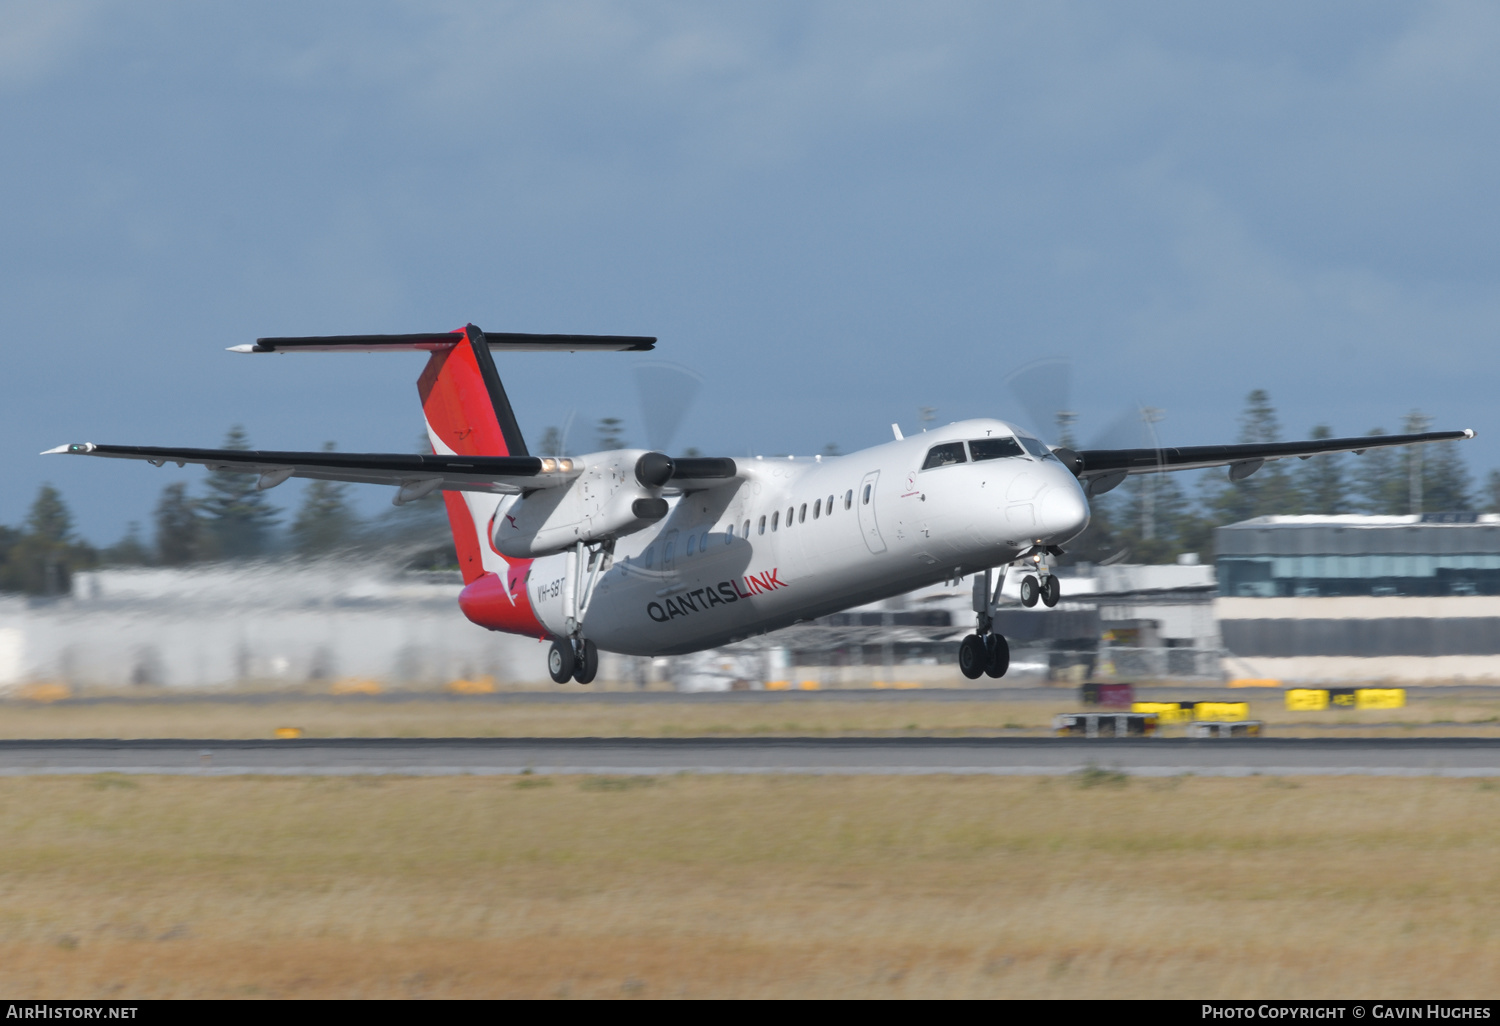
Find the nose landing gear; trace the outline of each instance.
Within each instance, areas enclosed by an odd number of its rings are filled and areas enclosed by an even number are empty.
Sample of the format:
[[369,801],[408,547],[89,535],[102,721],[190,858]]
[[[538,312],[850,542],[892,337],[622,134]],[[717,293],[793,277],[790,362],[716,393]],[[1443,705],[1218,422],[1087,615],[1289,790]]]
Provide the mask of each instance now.
[[1037,576],[1029,575],[1022,579],[1020,591],[1022,604],[1028,608],[1035,607],[1039,598],[1046,607],[1051,608],[1056,606],[1060,597],[1060,586],[1057,578],[1042,561],[1042,554],[1038,552],[1031,557]]

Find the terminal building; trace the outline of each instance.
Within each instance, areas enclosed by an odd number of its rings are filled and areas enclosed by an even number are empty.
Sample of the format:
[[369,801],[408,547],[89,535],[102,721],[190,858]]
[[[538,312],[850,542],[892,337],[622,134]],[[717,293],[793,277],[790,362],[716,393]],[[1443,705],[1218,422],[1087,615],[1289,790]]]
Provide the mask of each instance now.
[[1217,529],[1219,594],[1215,606],[1227,676],[1299,682],[1386,681],[1406,683],[1500,681],[1500,515],[1467,513],[1443,513],[1407,516],[1282,516],[1258,518]]

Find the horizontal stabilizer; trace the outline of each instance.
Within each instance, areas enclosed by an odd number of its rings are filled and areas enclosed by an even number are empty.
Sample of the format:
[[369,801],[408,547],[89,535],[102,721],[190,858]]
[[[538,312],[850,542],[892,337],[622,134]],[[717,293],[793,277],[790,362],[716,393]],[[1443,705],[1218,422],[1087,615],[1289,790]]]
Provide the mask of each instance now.
[[[302,352],[364,352],[435,351],[450,348],[465,340],[465,331],[458,330],[444,333],[286,337],[259,338],[255,344],[231,347],[230,351],[243,353]],[[590,351],[648,351],[654,348],[656,337],[564,334],[497,333],[484,332],[483,339],[491,351],[565,352]]]

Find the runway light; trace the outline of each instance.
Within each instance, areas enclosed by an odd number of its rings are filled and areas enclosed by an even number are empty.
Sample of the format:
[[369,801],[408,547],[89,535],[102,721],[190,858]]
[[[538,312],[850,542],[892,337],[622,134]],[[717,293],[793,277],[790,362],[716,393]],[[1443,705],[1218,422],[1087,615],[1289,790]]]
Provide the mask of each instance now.
[[296,739],[304,736],[304,732],[303,728],[297,727],[279,727],[274,729],[274,736],[278,739]]

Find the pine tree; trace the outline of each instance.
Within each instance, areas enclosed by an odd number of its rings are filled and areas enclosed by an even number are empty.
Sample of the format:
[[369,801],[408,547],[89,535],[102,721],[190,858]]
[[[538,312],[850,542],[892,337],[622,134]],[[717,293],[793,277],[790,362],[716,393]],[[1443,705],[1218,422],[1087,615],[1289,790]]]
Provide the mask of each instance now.
[[[315,480],[305,489],[303,501],[291,528],[293,539],[298,551],[306,555],[325,553],[351,543],[357,530],[356,520],[346,498],[348,486],[338,482]],[[326,452],[334,450],[334,442],[327,442],[322,449]]]
[[1118,540],[1131,549],[1131,562],[1154,563],[1172,562],[1183,551],[1182,538],[1194,518],[1187,498],[1173,473],[1134,475],[1118,490],[1123,493],[1117,501]]
[[1476,504],[1472,495],[1473,481],[1464,459],[1464,451],[1455,440],[1410,447],[1424,450],[1422,468],[1423,511],[1452,512],[1472,510]]
[[205,557],[206,529],[197,513],[197,504],[186,495],[186,483],[178,482],[165,487],[154,511],[155,541],[157,560],[163,566],[179,566],[194,562]]
[[[1360,455],[1355,477],[1359,512],[1375,515],[1400,515],[1407,512],[1410,494],[1405,461],[1399,453],[1389,448],[1371,448]],[[1368,436],[1384,436],[1387,432],[1382,428],[1375,428],[1368,432]]]
[[[244,558],[259,555],[267,548],[278,511],[270,505],[262,491],[257,490],[257,475],[224,470],[210,472],[208,480],[209,495],[199,504],[217,555],[227,558]],[[251,447],[242,426],[234,425],[227,434],[223,448],[246,451]]]
[[58,595],[68,592],[72,571],[93,564],[94,550],[72,537],[72,518],[59,492],[49,484],[44,484],[33,503],[21,534],[9,551],[4,567],[0,569],[0,586],[39,595]]
[[1484,487],[1482,500],[1484,504],[1484,511],[1491,513],[1500,513],[1500,470],[1492,469],[1488,473]]
[[[1312,457],[1295,470],[1301,510],[1307,513],[1328,516],[1350,513],[1352,508],[1345,471],[1346,454],[1325,454]],[[1310,431],[1311,438],[1318,440],[1334,437],[1329,425],[1318,424]]]
[[601,450],[615,450],[625,448],[625,443],[623,437],[623,423],[619,418],[608,417],[600,419],[597,428],[598,442]]
[[119,566],[138,566],[148,564],[151,560],[149,550],[140,537],[140,523],[133,521],[128,524],[126,533],[122,539],[99,553],[101,563]]
[[546,457],[559,457],[565,455],[562,449],[562,441],[561,434],[558,428],[554,426],[550,426],[545,429],[537,449],[537,454]]
[[[1302,497],[1283,461],[1268,461],[1249,477],[1238,481],[1226,481],[1208,503],[1214,519],[1221,524],[1233,523],[1264,515],[1289,515],[1302,511]],[[1257,388],[1248,394],[1245,411],[1242,415],[1239,441],[1243,443],[1273,443],[1281,440],[1280,423],[1268,393]]]

